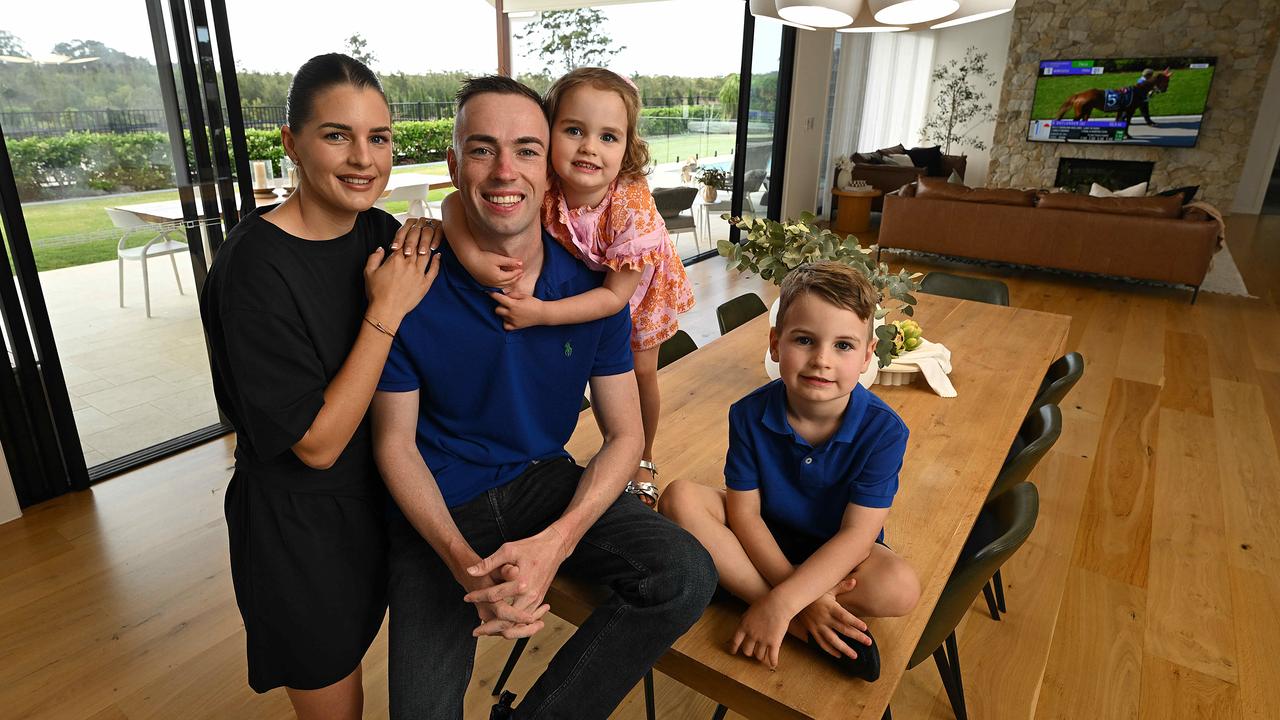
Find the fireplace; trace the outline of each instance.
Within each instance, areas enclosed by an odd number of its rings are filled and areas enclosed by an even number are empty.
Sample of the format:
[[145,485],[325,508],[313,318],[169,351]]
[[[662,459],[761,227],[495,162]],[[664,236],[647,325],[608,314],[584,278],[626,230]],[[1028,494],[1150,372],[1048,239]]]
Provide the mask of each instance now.
[[1072,192],[1088,193],[1091,183],[1096,183],[1112,190],[1117,190],[1150,180],[1154,163],[1147,161],[1125,161],[1060,157],[1054,187],[1064,188]]

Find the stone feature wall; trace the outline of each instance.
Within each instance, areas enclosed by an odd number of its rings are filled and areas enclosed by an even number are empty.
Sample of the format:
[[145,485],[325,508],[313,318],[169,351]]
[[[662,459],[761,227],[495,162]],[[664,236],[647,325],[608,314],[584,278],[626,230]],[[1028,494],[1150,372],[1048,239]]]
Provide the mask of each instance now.
[[[1155,161],[1151,187],[1161,189],[1185,185],[1201,185],[1201,197],[1226,211],[1231,208],[1280,33],[1280,2],[1269,0],[1021,0],[1016,6],[995,131],[988,185],[1047,188],[1053,184],[1060,157]],[[1182,56],[1217,56],[1217,64],[1196,148],[1161,148],[1030,142],[1026,139],[1039,60],[1046,59]]]

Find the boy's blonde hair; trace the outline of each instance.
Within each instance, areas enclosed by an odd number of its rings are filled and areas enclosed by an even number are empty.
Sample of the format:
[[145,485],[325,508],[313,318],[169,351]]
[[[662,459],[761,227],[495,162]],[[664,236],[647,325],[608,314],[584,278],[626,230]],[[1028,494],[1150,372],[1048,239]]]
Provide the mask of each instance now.
[[543,99],[549,124],[553,126],[561,103],[568,92],[578,87],[588,85],[599,90],[616,92],[623,100],[627,115],[626,145],[619,177],[626,179],[640,178],[644,176],[650,160],[648,145],[639,135],[640,99],[638,91],[633,83],[612,71],[597,67],[580,67],[556,80]]
[[879,295],[864,275],[848,265],[832,261],[821,261],[801,265],[789,272],[782,282],[776,326],[781,329],[790,306],[800,297],[806,294],[812,294],[837,307],[852,311],[857,317],[867,323],[869,340],[875,308]]

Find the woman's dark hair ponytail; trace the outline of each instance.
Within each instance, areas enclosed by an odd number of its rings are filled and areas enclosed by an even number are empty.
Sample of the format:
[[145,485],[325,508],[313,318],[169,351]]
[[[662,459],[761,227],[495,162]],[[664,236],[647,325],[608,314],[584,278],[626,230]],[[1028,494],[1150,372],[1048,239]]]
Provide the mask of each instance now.
[[349,84],[359,89],[372,88],[385,98],[385,93],[377,76],[363,63],[347,55],[339,53],[330,53],[313,57],[301,66],[295,74],[290,85],[286,102],[286,123],[296,130],[310,120],[313,114],[315,98],[322,92],[336,85]]

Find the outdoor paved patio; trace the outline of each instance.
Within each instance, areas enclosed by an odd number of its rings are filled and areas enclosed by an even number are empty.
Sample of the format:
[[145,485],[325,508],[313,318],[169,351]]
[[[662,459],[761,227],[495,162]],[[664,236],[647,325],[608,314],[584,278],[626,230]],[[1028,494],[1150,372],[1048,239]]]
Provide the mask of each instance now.
[[125,263],[125,309],[117,305],[117,263],[112,261],[42,272],[41,280],[87,464],[92,466],[218,422],[210,380],[209,367],[189,259],[185,254],[176,256],[185,294],[179,296],[170,263],[165,257],[150,261],[152,318],[146,318],[139,264]]

